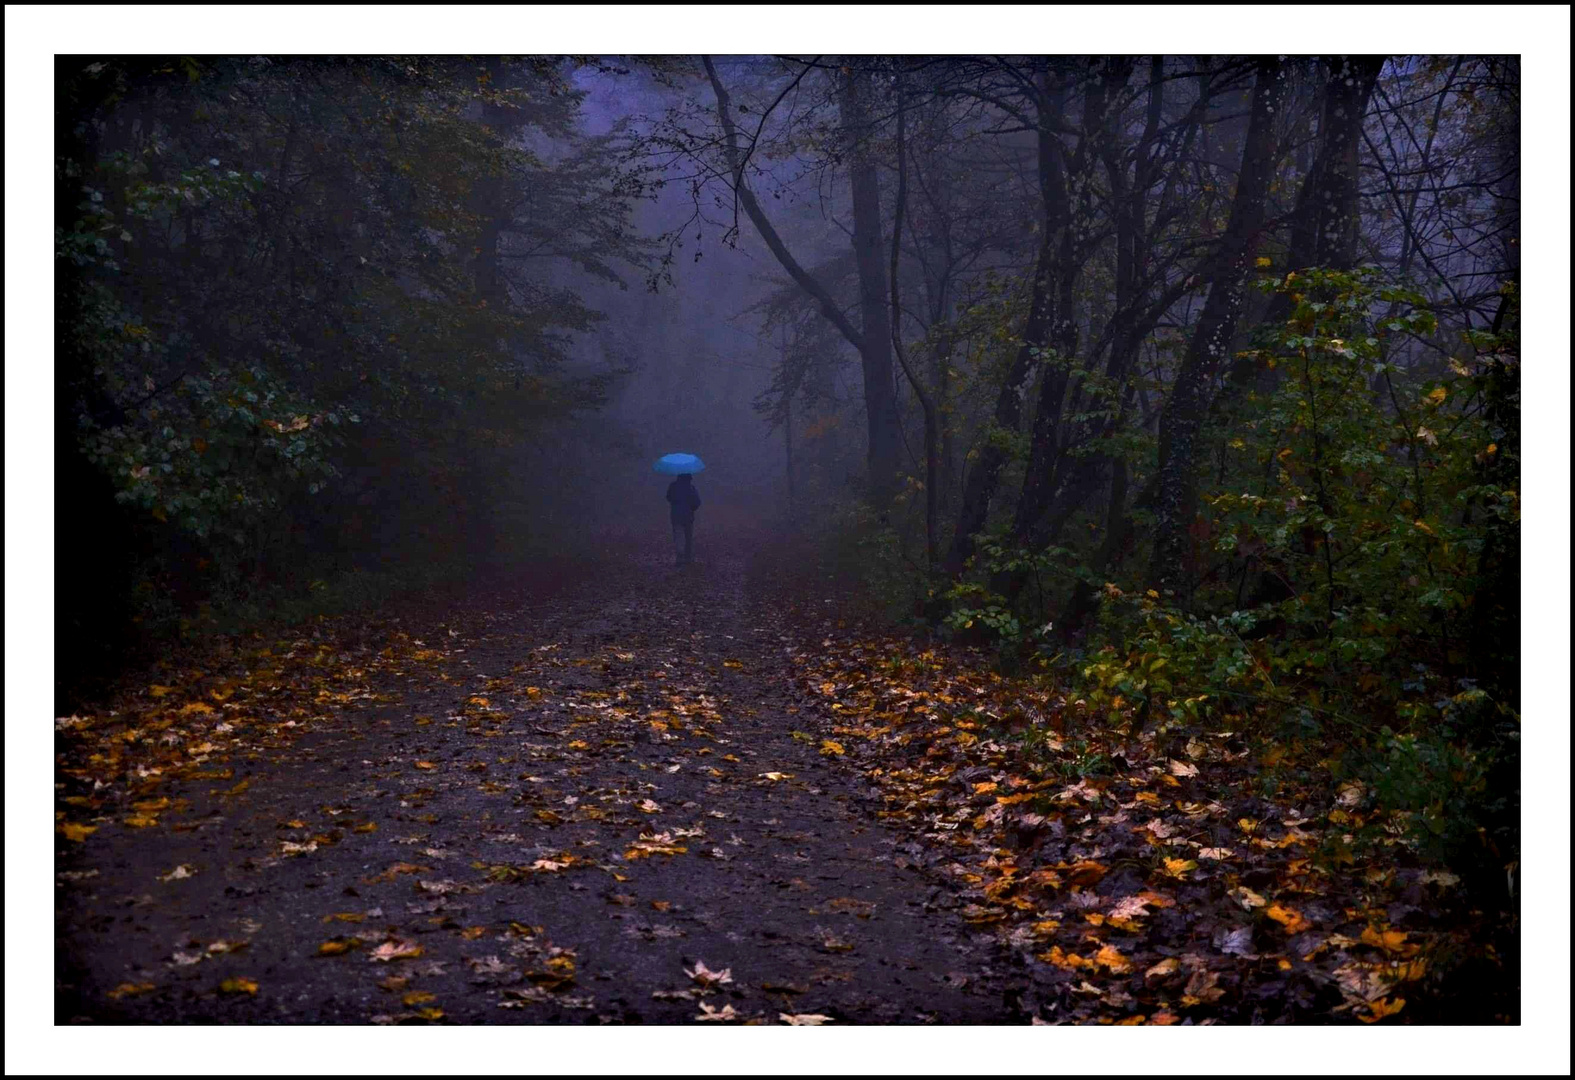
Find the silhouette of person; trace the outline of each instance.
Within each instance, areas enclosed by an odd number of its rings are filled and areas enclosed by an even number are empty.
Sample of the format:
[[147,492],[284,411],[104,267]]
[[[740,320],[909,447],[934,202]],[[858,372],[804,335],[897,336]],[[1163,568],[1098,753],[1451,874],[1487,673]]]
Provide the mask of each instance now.
[[702,503],[689,474],[680,474],[668,487],[666,497],[670,505],[670,514],[677,557],[677,565],[682,566],[691,562],[693,553],[693,528],[695,512]]

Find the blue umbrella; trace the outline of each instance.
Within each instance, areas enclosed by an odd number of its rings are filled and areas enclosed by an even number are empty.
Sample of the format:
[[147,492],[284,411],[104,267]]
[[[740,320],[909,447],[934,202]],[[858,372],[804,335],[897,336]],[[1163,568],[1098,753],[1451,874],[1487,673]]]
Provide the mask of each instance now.
[[685,453],[674,453],[663,456],[655,462],[654,469],[657,473],[669,475],[693,474],[705,470],[705,464],[697,455]]

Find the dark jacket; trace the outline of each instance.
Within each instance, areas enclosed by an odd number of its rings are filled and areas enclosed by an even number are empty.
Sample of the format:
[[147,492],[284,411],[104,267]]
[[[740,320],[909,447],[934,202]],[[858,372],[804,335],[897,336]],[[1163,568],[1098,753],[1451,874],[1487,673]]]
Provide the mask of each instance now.
[[693,522],[696,511],[701,504],[700,498],[692,483],[684,478],[680,478],[673,481],[668,487],[666,496],[671,508],[671,521],[676,524],[688,524]]

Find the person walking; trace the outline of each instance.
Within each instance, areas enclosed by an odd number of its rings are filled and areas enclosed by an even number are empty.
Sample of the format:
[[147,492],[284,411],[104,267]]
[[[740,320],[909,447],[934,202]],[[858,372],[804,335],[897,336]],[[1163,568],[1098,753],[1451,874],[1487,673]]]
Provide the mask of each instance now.
[[668,487],[666,497],[669,504],[675,547],[677,551],[677,565],[684,566],[692,561],[693,551],[693,529],[695,512],[702,503],[689,473],[680,474]]

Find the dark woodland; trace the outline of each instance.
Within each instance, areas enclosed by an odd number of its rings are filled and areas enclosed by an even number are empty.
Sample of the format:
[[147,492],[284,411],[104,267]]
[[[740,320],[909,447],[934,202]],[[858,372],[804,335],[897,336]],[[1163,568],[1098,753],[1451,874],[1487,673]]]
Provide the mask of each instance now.
[[[1515,56],[63,56],[55,64],[55,1016],[58,1024],[1514,1024],[1521,1014],[1520,60]],[[653,461],[698,454],[688,488]]]

